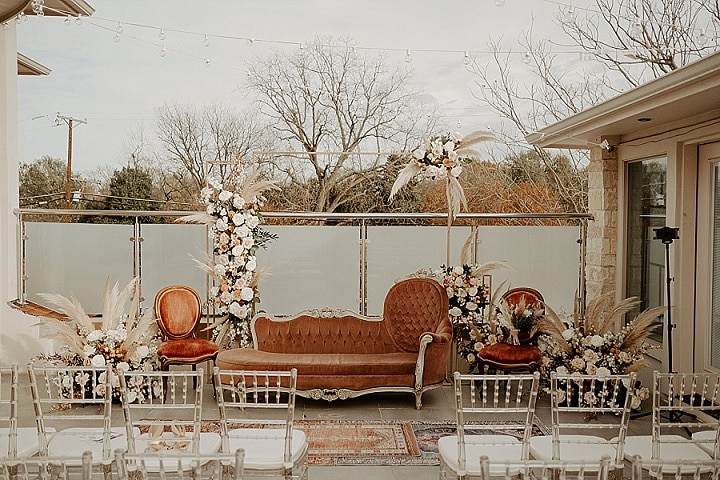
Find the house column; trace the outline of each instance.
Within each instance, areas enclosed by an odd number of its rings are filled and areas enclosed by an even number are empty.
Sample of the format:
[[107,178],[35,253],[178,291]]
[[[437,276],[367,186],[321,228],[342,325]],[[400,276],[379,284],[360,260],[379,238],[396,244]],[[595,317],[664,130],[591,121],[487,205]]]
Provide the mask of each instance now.
[[9,306],[8,302],[16,299],[18,295],[17,242],[17,220],[13,210],[19,207],[18,148],[17,49],[16,21],[7,21],[7,29],[0,27],[0,365],[15,363],[24,364],[32,356],[42,351],[37,341],[39,328],[33,326],[37,321]]
[[[594,220],[589,222],[587,235],[586,278],[587,300],[595,298],[606,292],[616,290],[617,276],[617,267],[618,203],[619,173],[617,149],[608,150],[600,147],[595,147],[590,150],[590,163],[588,167],[588,212],[593,215]],[[603,138],[594,143],[601,144],[603,139],[607,139],[610,145],[617,145],[617,139]]]

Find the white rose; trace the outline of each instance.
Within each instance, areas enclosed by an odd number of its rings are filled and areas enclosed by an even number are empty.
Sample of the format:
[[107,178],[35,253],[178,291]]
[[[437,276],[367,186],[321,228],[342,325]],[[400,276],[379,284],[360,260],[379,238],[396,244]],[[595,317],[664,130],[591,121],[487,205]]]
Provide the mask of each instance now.
[[116,369],[120,372],[126,372],[130,370],[130,365],[126,362],[120,362],[116,365]]
[[148,356],[149,352],[149,347],[145,345],[140,345],[136,350],[136,355],[141,359],[142,359]]
[[441,170],[437,167],[433,166],[428,166],[426,169],[426,174],[430,179],[434,179],[438,178],[442,176]]
[[224,190],[219,193],[218,198],[220,201],[224,202],[232,198],[233,194],[232,192],[225,190]]
[[567,341],[571,340],[573,338],[574,334],[574,329],[571,328],[566,330],[562,333],[563,338]]
[[606,367],[602,366],[604,367],[601,367],[597,368],[596,375],[600,377],[604,377],[609,375],[611,374],[610,370]]
[[450,152],[454,150],[455,148],[455,143],[452,141],[447,141],[443,146],[444,149],[448,152]]
[[233,302],[230,306],[229,309],[229,313],[239,318],[244,318],[247,314],[247,307],[241,305],[237,302]]
[[452,307],[449,311],[449,314],[454,317],[458,317],[461,316],[462,312],[462,310],[458,307],[454,306],[456,307]]
[[249,259],[246,264],[246,270],[249,271],[254,271],[257,267],[257,263],[255,259],[253,258],[254,259]]
[[567,375],[568,373],[568,371],[566,367],[564,366],[559,366],[556,370],[557,373],[563,375]]
[[234,207],[238,209],[242,209],[245,205],[245,201],[242,197],[242,196],[236,194],[233,198],[233,203]]
[[244,248],[249,249],[255,244],[255,241],[253,237],[249,236],[243,238],[242,244]]
[[218,264],[220,263],[216,264],[215,263],[214,270],[215,274],[219,276],[220,276],[224,275],[226,271],[226,267],[222,264]]
[[604,339],[602,336],[598,335],[593,335],[590,340],[591,345],[595,347],[599,347],[603,345],[604,343]]
[[216,221],[215,226],[216,230],[221,232],[227,230],[228,226],[224,219],[220,218]]
[[222,232],[218,237],[220,246],[221,245],[226,245],[230,243],[230,237],[226,232]]
[[253,299],[255,294],[253,289],[248,287],[243,287],[240,292],[240,296],[242,300],[249,301]]
[[475,297],[478,293],[478,288],[476,287],[472,287],[467,291],[468,295]]
[[102,355],[98,354],[92,357],[91,361],[91,365],[94,367],[104,367],[106,364],[106,360]]
[[92,342],[94,342],[100,340],[104,334],[105,333],[101,330],[92,330],[87,336],[87,341]]
[[251,232],[247,225],[240,225],[235,231],[235,235],[238,237],[245,237],[249,236]]
[[234,215],[232,220],[235,225],[238,226],[243,225],[245,222],[243,215],[235,214],[237,215]]
[[241,257],[245,251],[245,249],[241,242],[241,244],[234,246],[231,251],[232,255],[236,257]]
[[418,160],[422,160],[425,156],[425,152],[426,153],[424,149],[419,148],[413,151],[413,157]]
[[224,254],[217,256],[217,263],[221,265],[226,266],[229,264],[229,259],[228,255]]
[[478,306],[476,303],[472,302],[467,302],[465,306],[469,311],[473,311],[477,310]]
[[260,222],[259,218],[255,215],[250,214],[246,214],[245,223],[250,229],[253,229],[258,226]]

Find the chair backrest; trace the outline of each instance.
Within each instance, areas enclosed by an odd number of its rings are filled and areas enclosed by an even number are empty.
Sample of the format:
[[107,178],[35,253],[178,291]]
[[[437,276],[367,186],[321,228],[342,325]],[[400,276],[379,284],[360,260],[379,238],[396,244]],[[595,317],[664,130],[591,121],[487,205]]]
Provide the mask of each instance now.
[[582,432],[590,432],[613,440],[616,451],[615,465],[621,465],[624,458],[624,446],[630,415],[630,409],[636,378],[636,373],[621,375],[600,375],[562,374],[551,372],[551,425],[553,440],[553,459],[560,459],[560,435]]
[[443,333],[441,329],[452,331],[452,325],[449,318],[449,299],[445,290],[435,279],[418,277],[402,280],[396,283],[389,289],[384,301],[383,321],[397,349],[407,352],[417,352],[419,348],[419,338],[421,334],[426,332]]
[[164,480],[169,479],[186,480],[242,480],[243,476],[244,456],[244,450],[239,449],[233,453],[193,454],[184,454],[176,456],[151,452],[128,453],[123,450],[117,449],[116,454],[117,480],[155,479]]
[[155,315],[159,327],[166,339],[174,339],[187,338],[193,336],[196,328],[202,317],[201,300],[197,292],[190,287],[181,285],[171,285],[163,288],[156,294],[154,305]]
[[[110,365],[104,367],[43,365],[39,363],[32,362],[27,365],[38,433],[39,455],[48,456],[48,444],[52,435],[53,442],[62,442],[63,428],[83,426],[97,429],[97,441],[102,441],[103,449],[103,459],[112,459],[111,445],[112,385],[113,374]],[[80,408],[94,405],[97,408]],[[47,427],[53,427],[56,431],[52,432]]]
[[530,287],[518,287],[507,290],[502,296],[502,300],[508,304],[515,305],[523,304],[528,306],[540,303],[544,304],[544,298],[540,292]]
[[540,375],[537,371],[533,374],[499,375],[489,374],[462,374],[454,372],[454,387],[456,411],[456,418],[459,452],[459,464],[464,465],[466,460],[465,453],[465,437],[469,431],[479,429],[475,419],[483,422],[482,428],[491,428],[499,430],[522,430],[522,459],[529,458],[529,442],[532,432],[536,404],[539,388]]
[[715,432],[713,441],[707,442],[700,442],[706,451],[710,451],[714,459],[720,459],[720,443],[717,438],[720,433],[720,373],[663,373],[656,371],[653,374],[653,402],[652,419],[653,459],[660,459],[660,449],[661,435],[682,434],[690,429],[705,428],[714,428]]
[[92,480],[93,474],[92,452],[86,451],[76,456],[60,457],[49,457],[45,456],[14,458],[0,458],[0,480],[23,480],[38,479],[69,480]]
[[569,480],[573,479],[582,480],[608,480],[611,463],[611,458],[606,455],[601,458],[599,462],[574,462],[554,460],[528,460],[517,462],[490,462],[489,457],[482,455],[480,459],[480,480],[491,480],[491,473],[494,480],[501,478],[507,480],[522,478],[532,478],[540,480],[560,479]]
[[[686,459],[682,460],[642,459],[639,455],[635,455],[632,460],[631,467],[631,476],[632,480],[644,480],[648,478],[660,480],[666,479],[678,480],[682,478],[686,480],[700,480],[701,478],[705,480],[720,480],[720,462],[713,460],[690,460]],[[648,474],[643,475],[643,470],[647,470]]]
[[237,423],[242,424],[253,423],[253,412],[259,410],[275,410],[286,411],[284,418],[273,420],[262,419],[264,423],[273,423],[281,426],[277,433],[284,436],[284,459],[285,463],[290,463],[295,407],[297,370],[279,371],[221,370],[215,366],[214,371],[214,378],[221,423],[221,431],[222,451],[229,452],[229,432],[231,423]]
[[194,385],[203,385],[203,369],[199,367],[196,371],[186,370],[140,372],[136,371],[126,372],[120,376],[120,385],[123,413],[128,441],[128,453],[144,452],[147,448],[158,452],[173,450],[185,453],[198,454],[200,446],[202,396],[203,388],[195,388]]
[[17,445],[18,395],[19,369],[17,364],[11,365],[13,366],[0,368],[0,421],[2,426],[0,428],[0,438],[3,442],[0,446],[0,448],[7,444],[7,456],[14,457],[17,455]]

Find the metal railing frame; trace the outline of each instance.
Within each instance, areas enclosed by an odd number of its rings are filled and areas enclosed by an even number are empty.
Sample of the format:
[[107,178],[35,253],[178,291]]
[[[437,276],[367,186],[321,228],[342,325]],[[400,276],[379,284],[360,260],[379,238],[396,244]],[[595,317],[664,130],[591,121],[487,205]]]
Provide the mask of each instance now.
[[[141,218],[150,217],[181,217],[198,212],[191,211],[101,210],[46,209],[21,208],[13,210],[17,218],[18,274],[18,301],[23,305],[27,299],[27,278],[26,245],[27,238],[25,223],[27,217],[42,215],[56,215],[60,217],[77,216],[96,216],[133,217],[133,236],[129,239],[133,244],[133,275],[139,279],[141,298],[142,296],[142,226]],[[264,218],[290,219],[294,220],[358,222],[359,232],[360,263],[359,267],[360,283],[360,314],[367,314],[368,275],[367,254],[367,228],[372,221],[405,220],[447,220],[447,214],[441,213],[333,213],[311,212],[262,212]],[[578,280],[578,305],[580,313],[584,313],[586,291],[585,286],[585,265],[587,234],[587,222],[593,219],[592,214],[560,213],[459,213],[455,218],[459,220],[465,219],[474,222],[482,220],[562,220],[578,222],[580,229],[580,246]],[[477,262],[477,252],[475,244],[472,250],[472,261]],[[209,254],[212,247],[207,240],[206,248]],[[470,226],[473,232],[479,227],[474,223]],[[211,281],[207,278],[208,286]]]

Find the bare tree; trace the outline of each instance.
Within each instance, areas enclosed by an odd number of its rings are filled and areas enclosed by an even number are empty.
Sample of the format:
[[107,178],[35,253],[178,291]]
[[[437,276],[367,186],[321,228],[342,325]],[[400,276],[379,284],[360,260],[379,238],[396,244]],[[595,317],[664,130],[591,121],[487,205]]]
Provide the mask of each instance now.
[[[383,56],[372,58],[354,48],[351,40],[342,40],[335,46],[332,39],[318,39],[304,47],[302,52],[287,54],[276,53],[256,62],[248,78],[248,87],[259,94],[259,100],[275,131],[288,150],[304,154],[284,158],[276,157],[273,161],[275,172],[296,193],[304,191],[304,195],[297,195],[299,202],[288,207],[318,211],[333,212],[358,199],[357,195],[363,191],[362,185],[372,183],[382,171],[379,167],[386,159],[386,155],[357,155],[358,151],[373,152],[402,151],[417,140],[420,132],[426,131],[428,125],[420,122],[434,122],[434,115],[421,114],[413,105],[415,95],[405,87],[409,72],[398,67],[390,67]],[[338,152],[329,155],[320,152]]]
[[199,109],[188,105],[166,104],[158,110],[157,130],[159,139],[166,155],[161,159],[162,184],[167,188],[165,193],[167,198],[197,199],[199,192],[206,184],[209,169],[221,182],[229,177],[240,161],[247,161],[250,151],[269,148],[265,134],[265,127],[259,123],[255,116],[242,114],[220,104],[213,104]]
[[584,10],[584,15],[577,15],[577,11],[569,7],[560,13],[558,18],[564,31],[574,44],[580,47],[614,71],[618,71],[630,85],[635,86],[641,84],[645,73],[649,71],[654,78],[670,72],[717,49],[718,8],[718,1],[696,0],[595,0],[595,8]]

